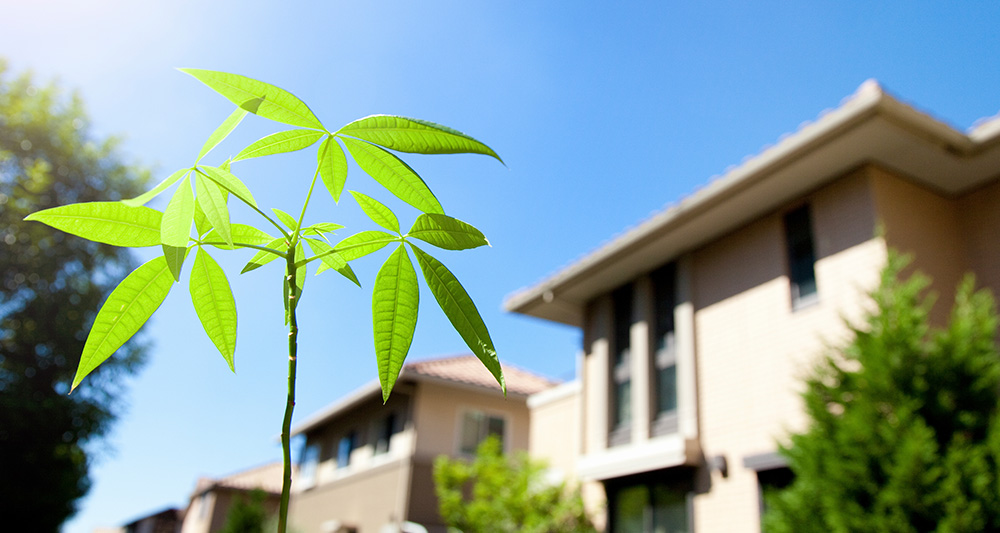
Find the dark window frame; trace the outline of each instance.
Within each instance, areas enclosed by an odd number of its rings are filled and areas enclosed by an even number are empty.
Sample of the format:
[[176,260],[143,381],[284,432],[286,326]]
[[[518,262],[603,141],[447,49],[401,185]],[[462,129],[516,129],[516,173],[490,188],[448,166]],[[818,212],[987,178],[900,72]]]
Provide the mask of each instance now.
[[796,310],[818,302],[818,286],[815,271],[816,256],[815,247],[815,240],[812,221],[812,212],[809,204],[804,204],[796,208],[786,212],[783,218],[787,259],[787,267],[790,286],[792,309]]
[[351,457],[353,453],[359,446],[359,436],[357,430],[351,430],[345,434],[338,440],[336,466],[338,470],[346,468],[351,465]]
[[610,447],[625,444],[631,441],[632,409],[631,393],[632,387],[631,361],[632,357],[631,337],[631,327],[634,321],[634,285],[629,283],[612,291],[612,340],[611,347],[612,353],[609,362],[609,428],[608,443]]
[[629,489],[644,488],[648,499],[643,510],[643,526],[645,531],[653,531],[658,524],[653,523],[655,517],[656,499],[657,495],[671,494],[678,497],[677,502],[683,497],[686,522],[686,533],[694,533],[694,522],[693,501],[695,469],[688,467],[675,467],[619,478],[609,479],[604,482],[608,505],[607,515],[608,521],[606,530],[610,533],[619,532],[617,521],[619,517],[617,511],[621,495]]
[[[651,330],[650,355],[649,365],[650,395],[651,435],[658,436],[678,432],[678,406],[676,328],[674,312],[677,301],[677,267],[675,262],[670,262],[653,271],[650,275],[653,303],[653,321]],[[670,398],[665,398],[664,391],[670,391]],[[663,382],[670,375],[668,385]]]
[[387,454],[391,449],[391,441],[392,437],[397,431],[397,415],[393,412],[380,419],[377,428],[377,432],[373,449],[373,455],[377,456]]

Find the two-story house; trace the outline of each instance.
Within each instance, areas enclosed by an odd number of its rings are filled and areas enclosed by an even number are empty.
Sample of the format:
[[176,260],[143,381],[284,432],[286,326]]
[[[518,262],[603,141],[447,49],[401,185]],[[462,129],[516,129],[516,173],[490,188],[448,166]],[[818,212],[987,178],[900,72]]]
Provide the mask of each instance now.
[[413,521],[433,533],[447,530],[439,517],[432,474],[433,460],[440,455],[471,457],[482,440],[491,435],[499,436],[506,451],[528,449],[529,417],[526,397],[552,387],[555,383],[524,370],[503,365],[508,397],[504,398],[499,386],[477,358],[471,355],[406,363],[387,402],[383,405],[380,385],[375,381],[325,408],[294,427],[291,434],[304,436],[304,446],[290,504],[289,522],[302,533],[355,533],[397,531],[401,524]]
[[[537,412],[552,419],[577,420],[568,444],[574,451],[573,461],[564,461],[593,497],[606,503],[605,529],[612,532],[637,531],[719,533],[759,532],[760,486],[789,479],[776,446],[789,432],[805,427],[800,401],[801,379],[827,344],[843,339],[843,319],[859,316],[891,248],[914,255],[913,267],[931,276],[940,297],[932,315],[942,321],[950,307],[950,297],[964,272],[976,273],[979,285],[1000,290],[1000,118],[986,119],[967,132],[959,131],[895,99],[870,80],[840,105],[696,192],[533,286],[508,296],[507,310],[581,328],[583,336],[580,384],[531,399]],[[559,435],[536,434],[532,442],[550,442]],[[575,410],[576,416],[559,416],[559,410]]]

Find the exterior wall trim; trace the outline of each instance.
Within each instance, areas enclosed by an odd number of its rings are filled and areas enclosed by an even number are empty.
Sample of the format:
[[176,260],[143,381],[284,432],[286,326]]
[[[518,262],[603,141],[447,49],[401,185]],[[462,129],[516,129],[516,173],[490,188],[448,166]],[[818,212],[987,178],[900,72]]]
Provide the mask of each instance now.
[[788,467],[788,463],[785,457],[778,452],[774,451],[744,456],[742,461],[745,468],[758,472],[779,468]]
[[602,452],[581,456],[578,463],[577,472],[580,477],[587,480],[602,480],[666,468],[681,466],[695,466],[700,462],[697,442],[684,439],[679,433],[655,438],[641,443],[610,448]]

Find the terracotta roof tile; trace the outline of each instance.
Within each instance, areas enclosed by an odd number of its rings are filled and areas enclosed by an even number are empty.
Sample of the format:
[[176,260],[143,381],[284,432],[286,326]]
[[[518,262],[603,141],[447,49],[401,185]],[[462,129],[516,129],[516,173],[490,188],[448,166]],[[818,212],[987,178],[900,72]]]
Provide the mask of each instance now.
[[232,474],[218,479],[204,478],[199,479],[195,491],[196,495],[215,488],[226,488],[244,490],[252,490],[258,488],[271,493],[280,494],[282,489],[283,466],[282,462],[274,462]]
[[[432,377],[489,388],[500,388],[492,375],[474,355],[463,355],[452,357],[433,359],[409,363],[404,366],[404,373],[408,375],[414,374]],[[509,393],[529,395],[553,387],[556,383],[541,376],[507,364],[502,364],[507,389]]]

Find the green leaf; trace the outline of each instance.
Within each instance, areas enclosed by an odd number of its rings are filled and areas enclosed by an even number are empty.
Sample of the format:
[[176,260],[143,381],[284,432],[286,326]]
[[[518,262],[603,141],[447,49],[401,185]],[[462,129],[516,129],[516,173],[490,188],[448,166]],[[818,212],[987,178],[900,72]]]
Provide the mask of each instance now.
[[318,152],[318,163],[322,180],[328,191],[336,202],[339,202],[339,198],[345,185],[348,172],[347,160],[342,149],[333,136],[329,136],[323,142]]
[[180,281],[180,275],[194,217],[195,201],[188,178],[183,178],[164,212],[161,223],[161,239],[164,255],[176,281]]
[[404,246],[400,245],[390,256],[379,270],[375,280],[372,300],[374,340],[384,403],[387,400],[400,371],[412,341],[417,319],[419,296],[416,274]]
[[200,166],[196,169],[204,175],[249,205],[256,207],[257,205],[250,191],[242,181],[226,169],[220,167]]
[[306,104],[290,93],[273,85],[240,75],[207,70],[182,68],[181,71],[189,74],[242,108],[259,116],[285,124],[323,130],[323,126]]
[[135,198],[130,199],[120,200],[123,204],[134,207],[143,205],[164,191],[185,176],[192,170],[189,168],[178,170],[171,174],[152,189]]
[[208,138],[197,156],[196,163],[199,161],[220,143],[235,129],[248,113],[247,109],[237,108],[227,118]]
[[234,243],[230,227],[230,216],[224,192],[216,183],[199,174],[195,178],[196,195],[197,204],[201,209],[213,228],[230,246]]
[[326,134],[322,132],[313,130],[295,129],[274,133],[256,141],[239,152],[232,160],[233,162],[280,153],[286,153],[304,149],[312,145]]
[[195,213],[194,220],[197,233],[199,237],[203,235],[212,229],[212,225],[208,220],[196,197]]
[[144,206],[131,206],[118,202],[91,202],[65,205],[39,211],[24,217],[28,221],[38,221],[65,232],[93,241],[117,246],[132,247],[154,246],[160,244],[161,212]]
[[298,222],[293,216],[286,212],[280,209],[276,208],[272,208],[272,212],[278,217],[278,219],[288,227],[290,231],[294,233],[298,228]]
[[398,220],[392,211],[383,204],[368,196],[355,191],[350,191],[355,200],[370,219],[377,224],[388,230],[396,233],[400,233],[400,229]]
[[474,303],[456,277],[441,263],[410,243],[428,286],[443,311],[467,345],[496,379],[506,395],[506,388],[501,366],[487,328]]
[[[258,268],[276,259],[282,258],[284,256],[261,250],[254,255],[241,271],[241,274],[249,272]],[[288,245],[284,238],[276,238],[269,242],[265,247],[277,250],[282,250],[286,249]]]
[[335,247],[336,251],[347,261],[352,261],[381,249],[392,242],[399,242],[401,237],[380,231],[370,230],[357,233],[346,238],[339,242]]
[[189,287],[193,305],[206,332],[228,364],[234,373],[234,355],[237,337],[237,311],[231,288],[221,267],[205,250],[199,247],[191,273]]
[[173,280],[164,257],[156,257],[134,270],[113,290],[98,312],[85,344],[81,358],[71,389],[75,389],[84,378],[110,356],[137,332],[164,300],[170,290]]
[[393,194],[405,202],[424,212],[439,213],[443,214],[444,210],[424,181],[405,163],[394,155],[379,147],[364,141],[348,138],[342,139],[360,168],[371,176]]
[[384,147],[403,152],[427,154],[477,153],[491,156],[502,162],[500,158],[491,148],[472,137],[458,131],[429,121],[389,115],[373,115],[352,122],[341,128],[338,132],[365,140]]
[[311,233],[325,238],[324,233],[329,233],[343,228],[343,225],[332,223],[315,223],[303,229],[303,234]]
[[449,250],[459,250],[475,248],[484,245],[489,245],[488,241],[478,229],[460,220],[445,215],[435,214],[420,214],[406,236],[419,239],[441,248]]
[[304,239],[315,255],[319,256],[320,260],[326,267],[335,270],[352,282],[361,287],[361,285],[352,269],[346,260],[334,251],[333,247],[325,242],[311,239]]
[[[262,245],[277,240],[283,242],[283,239],[276,239],[256,227],[235,223],[230,226],[233,242],[239,244],[247,244]],[[221,235],[217,232],[213,230],[204,237],[202,241],[208,243],[212,243],[224,241]],[[235,249],[240,246],[230,246],[223,244],[209,244],[221,249]]]

